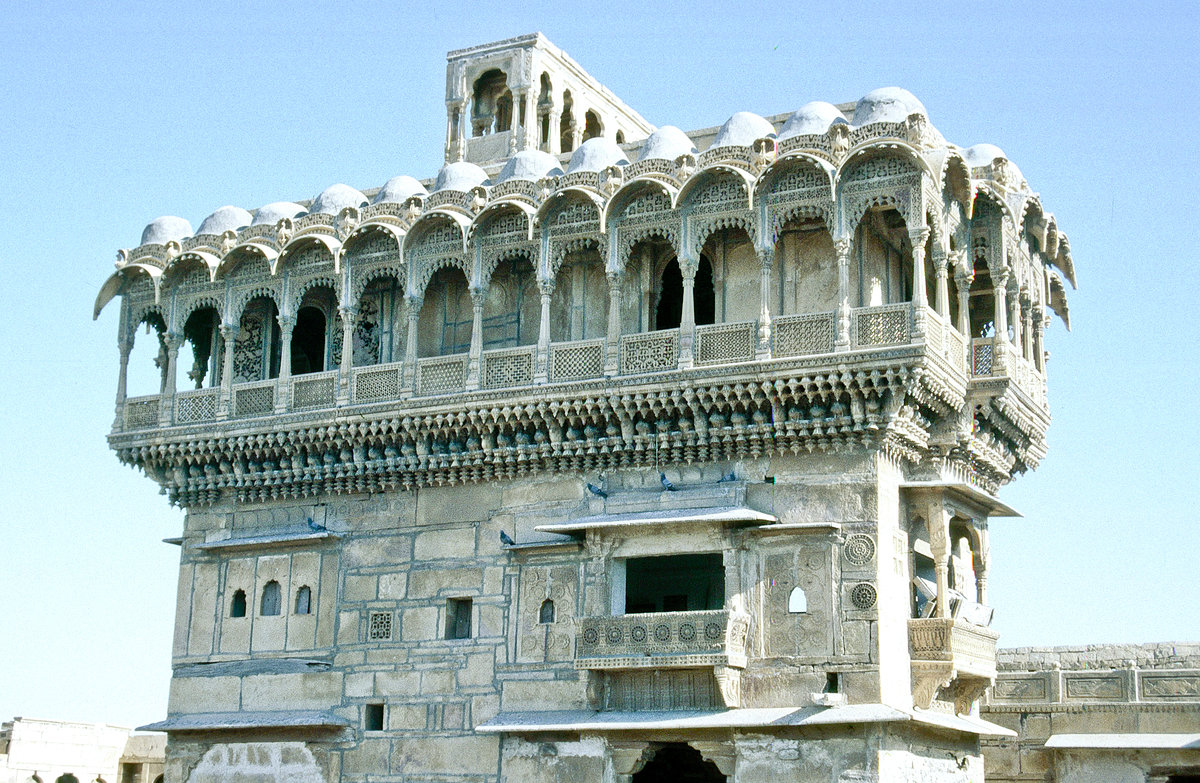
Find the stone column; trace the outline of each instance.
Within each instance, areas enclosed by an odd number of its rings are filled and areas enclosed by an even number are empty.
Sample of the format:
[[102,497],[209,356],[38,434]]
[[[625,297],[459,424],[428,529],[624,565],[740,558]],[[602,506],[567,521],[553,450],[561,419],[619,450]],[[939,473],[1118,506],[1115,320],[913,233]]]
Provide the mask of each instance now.
[[949,314],[948,282],[947,278],[950,265],[950,259],[947,253],[935,243],[931,259],[935,272],[935,310],[942,318],[948,322]]
[[1006,298],[1008,275],[1007,269],[992,273],[994,302],[994,319],[993,323],[994,331],[993,375],[1000,375],[1007,364],[1005,348],[1007,341],[1007,309]]
[[403,367],[403,384],[406,389],[413,390],[416,377],[417,357],[418,320],[424,297],[415,297],[409,296],[406,300],[408,327],[406,337],[405,357]]
[[233,408],[232,399],[232,390],[234,371],[234,360],[236,337],[239,331],[238,325],[221,324],[220,331],[223,342],[223,365],[217,415],[217,419],[225,419],[232,415]]
[[960,268],[955,274],[955,282],[958,294],[959,307],[957,328],[967,341],[969,346],[970,336],[970,287],[974,276]]
[[912,337],[918,337],[924,333],[925,309],[927,305],[925,267],[925,245],[931,231],[923,226],[917,229],[909,231],[909,235],[913,258],[913,314]]
[[950,516],[939,494],[927,503],[927,527],[929,535],[931,551],[934,560],[937,586],[936,616],[942,618],[949,617],[948,598],[949,560],[951,556],[949,534],[949,524]]
[[688,369],[694,365],[694,358],[693,349],[695,337],[694,280],[698,267],[698,262],[689,260],[680,264],[682,276],[683,293],[681,319],[679,330],[679,369]]
[[1009,282],[1007,302],[1009,309],[1009,320],[1012,330],[1012,335],[1011,344],[1018,352],[1023,341],[1021,330],[1022,325],[1021,320],[1021,311],[1019,297],[1019,288],[1015,280],[1010,278]]
[[281,337],[281,352],[279,372],[276,385],[275,404],[275,413],[285,413],[290,406],[291,386],[291,341],[296,320],[294,315],[280,315],[277,319],[280,327]]
[[1032,342],[1033,360],[1039,372],[1045,373],[1044,337],[1045,319],[1043,306],[1034,304],[1031,309],[1032,317]]
[[1022,290],[1020,294],[1021,322],[1022,326],[1021,330],[1022,340],[1021,347],[1023,357],[1031,361],[1033,357],[1031,312],[1032,306],[1032,301],[1028,290]]
[[838,303],[836,311],[836,328],[835,351],[846,351],[850,349],[851,312],[849,282],[849,270],[853,247],[853,237],[843,237],[835,240],[835,248],[838,272]]
[[472,334],[469,352],[468,374],[466,384],[466,389],[479,389],[481,384],[481,368],[483,339],[482,330],[482,314],[485,295],[484,291],[474,288],[470,293],[473,309]]
[[510,126],[509,156],[525,148],[523,143],[524,129],[521,119],[522,108],[524,107],[524,93],[520,92],[513,92],[512,111]]
[[548,382],[549,368],[550,324],[551,313],[550,308],[555,284],[553,280],[539,280],[538,285],[540,297],[540,312],[539,333],[537,345],[537,357],[534,381],[539,384]]
[[759,258],[760,268],[760,311],[758,327],[758,343],[756,351],[756,360],[768,360],[771,355],[772,317],[771,316],[771,285],[772,273],[775,257],[775,248],[771,246],[761,249]]
[[351,385],[353,369],[353,336],[358,312],[357,308],[347,307],[340,307],[339,312],[343,325],[341,357],[339,373],[337,406],[349,405],[351,398]]
[[987,585],[990,566],[990,547],[987,527],[981,527],[979,531],[980,546],[974,563],[976,574],[977,596],[976,600],[980,603],[986,605],[988,598]]
[[174,415],[177,363],[178,354],[184,339],[182,335],[168,332],[165,337],[165,344],[167,355],[166,372],[164,378],[163,388],[159,403],[159,426],[165,426],[172,423]]
[[621,287],[623,279],[623,271],[608,271],[607,275],[609,300],[605,351],[604,374],[611,377],[619,372],[619,350],[621,331]]
[[552,102],[550,106],[548,114],[549,118],[549,135],[547,139],[547,151],[551,154],[557,155],[561,153],[561,115],[556,104]]

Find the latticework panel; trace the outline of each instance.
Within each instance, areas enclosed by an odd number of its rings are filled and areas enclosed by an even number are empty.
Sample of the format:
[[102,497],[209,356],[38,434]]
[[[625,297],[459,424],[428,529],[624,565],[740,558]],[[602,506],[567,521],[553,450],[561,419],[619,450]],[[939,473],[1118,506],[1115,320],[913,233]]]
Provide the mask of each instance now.
[[337,384],[337,373],[334,371],[311,376],[300,376],[293,379],[292,408],[297,409],[306,409],[326,407],[335,405]]
[[854,313],[855,345],[859,347],[894,345],[908,343],[910,338],[909,319],[910,305],[904,304],[859,310]]
[[926,317],[925,324],[925,338],[928,352],[938,355],[943,355],[944,347],[944,328],[942,323],[938,317],[934,316]]
[[219,390],[214,388],[178,393],[176,397],[176,423],[185,424],[215,420],[216,416]]
[[972,375],[979,376],[989,376],[993,374],[994,344],[990,338],[972,342],[971,369]]
[[626,374],[648,372],[675,368],[678,364],[678,347],[679,339],[678,330],[672,329],[640,334],[626,335],[621,338],[620,347],[621,373]]
[[836,331],[836,319],[834,313],[819,313],[805,315],[781,316],[773,321],[773,356],[783,357],[832,352],[834,348]]
[[363,403],[395,399],[399,396],[402,382],[402,367],[400,363],[390,365],[358,369],[354,373],[354,383],[353,398],[356,403]]
[[135,429],[157,425],[159,410],[159,397],[155,395],[150,397],[128,399],[125,403],[123,412],[124,416],[124,426],[128,429]]
[[530,346],[514,349],[505,349],[485,352],[482,357],[482,387],[489,389],[528,385],[532,383],[535,348]]
[[273,412],[274,402],[275,382],[250,385],[234,389],[234,416],[241,417],[268,414]]
[[550,363],[549,376],[552,381],[565,381],[600,377],[603,373],[604,357],[604,340],[590,340],[550,345]]
[[463,391],[465,384],[468,358],[465,354],[456,356],[422,359],[418,361],[418,389],[421,394],[433,394],[446,392]]
[[756,342],[756,322],[742,322],[738,323],[700,326],[696,331],[697,338],[696,363],[704,365],[751,361],[754,357]]
[[945,354],[950,364],[961,371],[964,367],[965,345],[963,336],[954,328],[948,328],[945,333],[946,339]]

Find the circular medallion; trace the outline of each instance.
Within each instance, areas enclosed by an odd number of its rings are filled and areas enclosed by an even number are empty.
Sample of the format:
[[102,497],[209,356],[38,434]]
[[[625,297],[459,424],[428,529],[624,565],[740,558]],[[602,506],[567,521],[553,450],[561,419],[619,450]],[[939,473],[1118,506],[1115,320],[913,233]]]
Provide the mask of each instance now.
[[863,534],[854,534],[847,539],[843,550],[847,561],[855,565],[865,565],[871,562],[875,555],[876,548],[874,541],[870,536]]
[[720,638],[722,631],[721,625],[717,623],[707,623],[704,630],[706,640],[714,641]]
[[694,625],[690,623],[685,623],[680,625],[678,634],[681,641],[691,641],[695,639],[696,635],[696,629]]
[[608,627],[606,634],[607,641],[611,644],[618,644],[622,642],[623,638],[623,631],[621,627],[616,625]]
[[589,626],[584,629],[583,634],[583,641],[589,645],[593,645],[597,643],[599,639],[599,633],[597,629]]
[[631,628],[630,635],[632,642],[641,643],[645,641],[647,636],[646,626],[636,625]]
[[851,595],[851,599],[854,605],[861,609],[868,609],[875,605],[877,596],[876,589],[870,583],[859,583],[852,588]]
[[657,641],[661,642],[665,642],[669,640],[671,635],[670,627],[665,624],[658,624],[654,630],[654,636]]

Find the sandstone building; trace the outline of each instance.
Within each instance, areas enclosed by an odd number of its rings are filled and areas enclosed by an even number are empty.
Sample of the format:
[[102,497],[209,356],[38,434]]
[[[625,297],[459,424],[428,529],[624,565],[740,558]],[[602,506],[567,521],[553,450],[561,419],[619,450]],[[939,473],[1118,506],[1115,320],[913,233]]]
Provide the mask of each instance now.
[[161,734],[132,732],[127,728],[108,725],[16,717],[0,724],[0,783],[164,783],[165,736]]
[[[155,219],[101,290],[96,312],[119,296],[121,369],[111,447],[185,509],[169,716],[152,727],[168,732],[167,781],[617,781],[981,781],[980,737],[1013,733],[980,717],[978,699],[996,677],[996,640],[987,599],[990,518],[1015,514],[994,492],[1043,458],[1048,424],[1044,331],[1052,312],[1067,320],[1064,282],[1075,278],[1068,240],[1015,165],[995,146],[960,147],[945,140],[911,93],[887,87],[846,105],[815,102],[768,119],[742,111],[720,126],[691,132],[650,125],[539,34],[449,54],[445,165],[431,181],[398,175],[375,190],[332,185],[309,202],[220,208],[194,229],[182,218]],[[125,394],[135,339],[152,341],[161,380],[154,395]]]

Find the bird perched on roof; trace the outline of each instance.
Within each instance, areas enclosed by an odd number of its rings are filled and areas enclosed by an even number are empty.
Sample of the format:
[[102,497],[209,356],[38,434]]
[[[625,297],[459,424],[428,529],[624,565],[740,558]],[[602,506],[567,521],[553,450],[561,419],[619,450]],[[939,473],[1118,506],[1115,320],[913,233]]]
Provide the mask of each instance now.
[[311,517],[307,517],[306,520],[308,526],[311,531],[316,532],[324,532],[327,530],[326,527],[315,522]]
[[672,492],[677,491],[677,487],[666,477],[665,473],[660,471],[660,482],[664,489]]
[[603,498],[609,497],[607,492],[599,486],[598,486],[589,482],[586,485],[587,490],[594,495]]
[[516,542],[504,531],[500,529],[499,536],[502,545],[511,547],[512,546],[516,546]]
[[732,469],[727,473],[729,474],[724,475],[719,479],[717,483],[721,483],[732,482],[736,480],[736,476],[734,470]]

